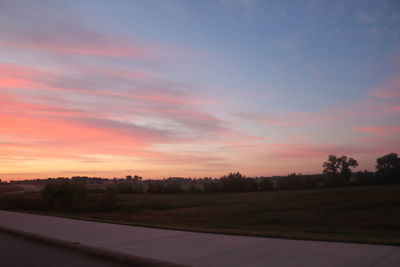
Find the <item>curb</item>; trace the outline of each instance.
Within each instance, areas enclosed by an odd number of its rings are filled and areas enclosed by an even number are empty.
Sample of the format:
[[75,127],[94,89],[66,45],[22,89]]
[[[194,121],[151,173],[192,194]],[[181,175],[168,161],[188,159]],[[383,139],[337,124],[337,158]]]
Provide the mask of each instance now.
[[166,266],[177,267],[184,267],[187,265],[178,264],[170,262],[158,260],[117,252],[111,251],[104,249],[86,245],[81,244],[77,242],[70,242],[58,239],[37,234],[24,231],[2,226],[0,226],[0,231],[20,236],[28,239],[32,239],[37,241],[42,242],[77,251],[96,256],[118,261],[122,263],[132,264],[136,266],[155,267],[162,267]]

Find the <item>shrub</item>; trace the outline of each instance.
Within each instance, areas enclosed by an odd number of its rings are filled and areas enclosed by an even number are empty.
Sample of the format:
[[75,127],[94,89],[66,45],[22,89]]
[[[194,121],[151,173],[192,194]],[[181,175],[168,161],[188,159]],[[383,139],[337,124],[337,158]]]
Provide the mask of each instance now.
[[85,185],[78,183],[72,183],[69,181],[64,181],[60,184],[52,183],[48,183],[45,187],[42,192],[43,198],[48,207],[54,209],[65,211],[78,211],[82,210],[82,205],[87,195],[87,189]]

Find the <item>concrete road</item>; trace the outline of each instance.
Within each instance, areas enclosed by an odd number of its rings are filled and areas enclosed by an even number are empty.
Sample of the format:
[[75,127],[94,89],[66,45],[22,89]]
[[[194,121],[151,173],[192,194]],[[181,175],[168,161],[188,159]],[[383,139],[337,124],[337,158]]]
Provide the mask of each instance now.
[[63,241],[69,243],[75,242],[92,248],[161,261],[191,266],[274,266],[278,267],[295,266],[311,267],[316,266],[328,266],[354,267],[361,266],[400,267],[400,247],[345,243],[323,242],[236,236],[188,232],[119,225],[68,219],[4,211],[0,211],[0,228],[5,227]]
[[113,261],[91,256],[78,252],[53,246],[40,242],[31,240],[2,232],[0,232],[0,266],[15,267],[48,267],[52,266],[63,267],[79,266],[92,267],[105,267],[110,266],[119,267],[128,266]]

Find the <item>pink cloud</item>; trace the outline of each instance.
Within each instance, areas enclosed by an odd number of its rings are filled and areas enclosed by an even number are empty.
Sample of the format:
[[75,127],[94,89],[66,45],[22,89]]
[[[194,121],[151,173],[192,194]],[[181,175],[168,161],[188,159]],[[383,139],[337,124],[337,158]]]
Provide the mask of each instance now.
[[381,98],[373,96],[370,94],[356,101],[345,103],[339,106],[330,107],[323,112],[333,120],[331,122],[339,121],[343,122],[346,121],[353,121],[363,119],[369,119],[393,116],[397,116],[400,109],[400,105],[399,98]]
[[290,112],[285,114],[285,115],[290,123],[300,126],[313,126],[322,127],[324,128],[331,127],[333,123],[338,119],[335,115],[328,112],[302,112],[298,111],[296,112]]
[[[112,68],[89,68],[85,66],[79,69],[79,65],[73,74],[51,71],[45,69],[29,67],[12,64],[0,64],[0,87],[10,91],[7,99],[11,99],[11,94],[15,97],[17,93],[25,91],[29,93],[19,96],[24,99],[25,110],[36,113],[55,112],[54,107],[48,109],[44,107],[45,98],[63,98],[67,96],[70,101],[57,104],[76,106],[74,99],[84,103],[92,96],[97,98],[96,104],[88,103],[80,105],[80,110],[72,109],[57,110],[61,112],[78,114],[83,108],[89,117],[87,110],[91,110],[91,117],[101,116],[109,119],[129,117],[130,121],[133,116],[145,118],[150,117],[158,119],[168,119],[181,125],[185,130],[189,128],[207,135],[221,134],[228,131],[224,122],[211,113],[197,110],[196,106],[201,107],[208,104],[208,100],[196,96],[191,93],[179,91],[179,87],[185,84],[177,83],[127,69],[117,75],[111,72]],[[6,108],[11,109],[13,104],[15,110],[18,103],[9,101]],[[40,103],[42,107],[34,106],[33,101]],[[26,104],[29,95],[36,95],[34,100],[31,96]],[[87,78],[69,78],[74,76],[83,77],[87,76]],[[146,88],[135,88],[142,85]],[[111,101],[110,97],[117,98]]]
[[281,149],[283,150],[279,150],[272,153],[275,156],[287,158],[301,158],[320,157],[326,155],[326,152],[316,151],[315,151],[308,149]]
[[379,135],[391,135],[400,134],[400,126],[391,126],[383,127],[365,126],[356,127],[356,129],[360,131],[374,134]]
[[[0,22],[3,26],[0,32],[2,36],[0,43],[1,46],[39,52],[89,56],[134,58],[138,59],[149,58],[150,54],[142,45],[126,40],[121,40],[115,37],[107,35],[91,29],[83,24],[80,18],[65,6],[61,6],[56,3],[46,3],[46,8],[45,15],[35,4],[22,1],[15,0],[2,5],[2,11]],[[47,20],[42,20],[44,15]]]
[[181,57],[184,53],[185,57],[189,56],[205,55],[205,51],[198,51],[193,49],[173,47],[163,44],[151,44],[134,40],[128,39],[124,36],[117,36],[113,34],[103,32],[90,27],[84,23],[74,10],[70,10],[67,5],[54,2],[41,3],[45,5],[45,12],[38,7],[37,3],[15,0],[3,0],[2,11],[0,18],[0,24],[2,27],[0,30],[0,47],[17,50],[23,50],[47,56],[49,55],[53,56],[70,57],[81,56],[97,58],[108,58],[140,61],[149,64],[155,64],[160,59]]
[[41,40],[37,40],[34,42],[23,42],[19,41],[15,42],[0,42],[0,46],[13,48],[24,49],[31,51],[35,51],[50,53],[60,53],[74,55],[94,56],[107,57],[116,57],[125,58],[129,57],[136,58],[149,58],[151,54],[142,48],[134,47],[134,45],[126,44],[120,43],[122,44],[103,43],[89,44],[91,43],[86,44],[81,41],[77,43],[68,44],[58,43],[49,43]]
[[347,147],[339,146],[340,147],[329,145],[305,145],[287,144],[282,146],[278,149],[273,151],[271,155],[276,157],[299,158],[299,159],[304,158],[321,157],[326,156],[330,154],[344,154],[353,153],[359,150]]
[[400,98],[400,75],[395,75],[387,79],[385,84],[377,87],[372,90],[370,94],[372,96],[385,99],[394,98]]
[[[106,79],[104,76],[108,74],[102,72],[94,73],[86,73],[84,68],[82,74],[86,74],[90,78],[72,78],[67,74],[46,71],[41,69],[10,64],[0,64],[0,88],[14,88],[53,91],[61,91],[91,95],[116,97],[124,99],[128,98],[130,99],[164,103],[198,105],[206,103],[204,100],[195,98],[195,96],[188,93],[181,92],[173,89],[168,89],[172,82],[146,76],[147,84],[142,88],[134,89],[142,84],[141,80],[132,75],[130,79],[126,80],[122,79]],[[115,90],[113,85],[116,81],[124,85],[121,91]],[[104,80],[97,81],[95,77],[100,77]],[[108,88],[108,90],[103,90],[103,88]]]
[[242,118],[256,121],[262,124],[268,125],[281,126],[289,126],[293,127],[295,126],[300,127],[309,126],[326,128],[327,127],[331,127],[334,122],[338,120],[338,117],[334,114],[329,113],[331,112],[319,112],[321,113],[313,112],[305,112],[297,111],[293,112],[281,112],[277,113],[280,119],[273,118],[264,114],[251,112],[233,112],[229,114]]
[[32,103],[24,101],[21,101],[17,94],[4,93],[0,92],[0,113],[17,114],[25,114],[39,116],[43,116],[47,117],[50,116],[54,117],[58,116],[77,117],[93,117],[96,115],[91,113],[84,111],[76,109],[68,108],[60,106],[55,106],[47,104]]
[[270,125],[283,126],[295,126],[296,124],[283,121],[281,121],[274,119],[271,118],[266,115],[260,113],[240,112],[232,112],[230,114],[240,118],[248,119],[256,121],[262,124]]
[[133,160],[136,159],[145,160],[146,164],[157,164],[158,168],[163,168],[164,165],[171,166],[205,167],[214,164],[226,164],[223,157],[206,155],[202,153],[187,152],[167,152],[159,151],[152,146],[156,144],[171,144],[188,143],[195,144],[198,140],[181,137],[176,133],[110,121],[97,119],[70,119],[49,117],[6,114],[0,113],[0,123],[2,127],[2,136],[11,136],[13,140],[0,143],[0,162],[4,159],[19,161],[23,158],[34,160],[40,160],[44,158],[61,159],[83,162],[94,160],[99,161],[107,161],[107,157],[98,159],[96,155],[129,157]]
[[[155,101],[137,106],[123,102],[118,105],[108,106],[109,102],[87,105],[77,108],[72,107],[73,102],[55,102],[45,95],[37,94],[20,94],[20,86],[32,87],[33,92],[41,92],[41,88],[45,88],[50,92],[59,92],[50,85],[36,81],[34,76],[49,78],[48,74],[26,67],[10,66],[2,65],[1,67],[7,75],[14,76],[18,86],[14,84],[4,83],[0,76],[0,88],[8,89],[0,92],[0,123],[2,127],[2,135],[12,137],[13,142],[0,144],[4,151],[3,155],[34,158],[47,157],[84,160],[86,154],[98,154],[148,158],[174,158],[171,153],[162,153],[154,150],[153,144],[175,144],[205,142],[219,142],[219,138],[225,137],[234,138],[248,138],[245,134],[230,130],[224,122],[211,113],[196,110],[186,102],[158,102],[163,105],[154,105]],[[152,119],[170,120],[172,125],[177,123],[178,128],[172,127],[164,128],[148,126],[138,123],[141,118]],[[82,97],[81,91],[74,91],[76,97]]]
[[400,112],[400,106],[391,106],[391,110],[395,112]]
[[[99,154],[138,157],[159,156],[156,152],[151,149],[153,143],[159,143],[181,142],[182,140],[174,137],[170,132],[127,124],[120,124],[111,121],[87,118],[85,119],[70,119],[59,117],[50,117],[22,114],[24,115],[18,115],[6,113],[0,113],[0,122],[3,136],[12,136],[14,141],[10,143],[0,144],[0,146],[8,155],[19,156],[26,156],[39,158],[44,157],[75,158],[81,158],[83,154]],[[54,114],[61,115],[60,112],[48,111],[47,114]]]
[[335,106],[327,107],[319,112],[291,112],[284,115],[289,123],[295,123],[302,126],[309,125],[324,127],[332,127],[338,122],[344,123],[362,119],[368,119],[379,118],[383,116],[397,116],[400,109],[400,75],[394,75],[387,79],[385,84],[377,87],[372,90],[363,97],[357,100],[340,104]]

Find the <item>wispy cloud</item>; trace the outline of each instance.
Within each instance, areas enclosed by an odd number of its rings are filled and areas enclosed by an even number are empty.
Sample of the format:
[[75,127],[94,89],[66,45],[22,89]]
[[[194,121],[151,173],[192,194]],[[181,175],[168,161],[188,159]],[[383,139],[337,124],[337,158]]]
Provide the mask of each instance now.
[[355,128],[360,131],[374,134],[379,135],[396,135],[400,134],[400,126],[388,126],[384,127],[372,126],[360,126]]
[[297,124],[293,123],[287,122],[274,119],[264,114],[259,113],[241,112],[232,112],[231,115],[241,118],[249,120],[252,120],[262,124],[270,125],[283,126],[294,126]]
[[400,98],[400,75],[394,75],[386,80],[386,83],[373,89],[370,94],[372,96],[384,99],[395,98]]
[[[0,46],[47,53],[57,53],[73,55],[98,56],[107,57],[128,57],[141,59],[150,56],[150,55],[143,45],[127,41],[118,40],[117,38],[97,32],[83,25],[79,17],[75,16],[66,6],[60,6],[56,3],[46,3],[45,8],[38,7],[37,3],[15,0],[17,1],[3,1],[0,12]],[[44,14],[47,19],[42,19]]]
[[330,154],[353,154],[364,153],[368,151],[364,148],[352,146],[341,145],[319,144],[314,144],[310,143],[302,144],[295,144],[285,143],[283,144],[277,144],[271,145],[272,151],[268,153],[268,157],[287,158],[296,158],[300,159],[305,158],[318,158],[325,157]]
[[[310,57],[315,45],[317,53],[323,54],[331,39],[317,39],[315,33],[323,33],[342,28],[349,21],[354,24],[347,32],[357,32],[374,27],[383,28],[383,16],[368,9],[359,14],[352,3],[328,3],[312,0],[302,6],[297,3],[267,3],[251,0],[234,0],[203,4],[216,9],[210,14],[188,2],[170,1],[128,4],[136,12],[153,10],[160,15],[155,18],[146,14],[132,18],[119,6],[110,12],[103,9],[112,3],[97,6],[104,16],[117,14],[114,22],[103,26],[100,16],[89,12],[90,5],[76,2],[4,0],[0,4],[0,160],[8,168],[0,173],[15,174],[65,173],[89,172],[109,174],[124,170],[139,170],[151,173],[151,177],[159,177],[162,171],[176,175],[195,174],[206,170],[219,175],[237,168],[259,175],[271,174],[276,169],[267,162],[272,161],[284,171],[286,158],[307,167],[333,153],[362,155],[381,152],[398,145],[400,101],[398,75],[391,76],[375,88],[357,88],[348,95],[337,81],[339,98],[323,100],[319,91],[331,77],[340,80],[341,70],[334,75],[327,69],[314,80],[295,74],[301,66],[324,66],[319,59]],[[349,47],[346,34],[328,58],[322,58],[336,69],[343,53],[358,51],[360,56],[345,59],[354,67],[363,54],[360,46]],[[171,25],[180,25],[170,31],[164,21],[172,14],[176,15]],[[392,30],[397,21],[393,17],[383,35]],[[363,86],[382,78],[375,76],[362,82]],[[301,53],[286,53],[294,46],[299,49]],[[327,105],[314,105],[312,101],[321,101]],[[378,49],[371,56],[375,61]],[[369,42],[365,46],[378,47]],[[216,29],[206,29],[215,24]]]

